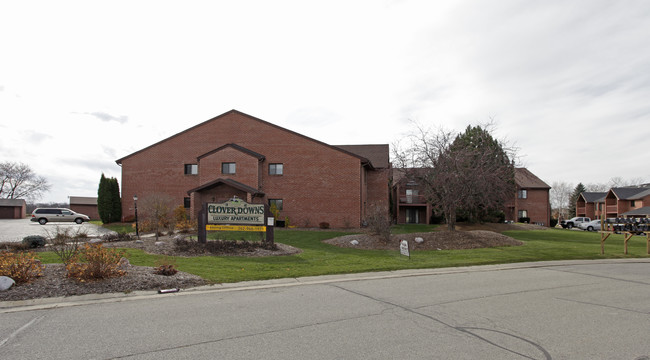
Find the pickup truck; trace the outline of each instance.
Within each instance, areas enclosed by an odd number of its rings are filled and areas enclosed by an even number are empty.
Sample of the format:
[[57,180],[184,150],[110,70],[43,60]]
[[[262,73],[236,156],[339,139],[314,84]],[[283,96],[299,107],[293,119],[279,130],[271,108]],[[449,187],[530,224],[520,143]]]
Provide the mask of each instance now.
[[582,223],[587,223],[591,221],[592,220],[588,217],[574,217],[568,220],[561,220],[560,224],[562,228],[572,229],[572,228],[577,226]]

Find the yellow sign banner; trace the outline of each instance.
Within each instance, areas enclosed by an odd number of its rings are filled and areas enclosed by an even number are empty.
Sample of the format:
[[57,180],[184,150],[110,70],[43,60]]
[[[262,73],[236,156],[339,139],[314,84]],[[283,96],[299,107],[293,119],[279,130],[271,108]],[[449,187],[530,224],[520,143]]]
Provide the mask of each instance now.
[[236,225],[206,225],[206,231],[239,231],[262,232],[266,232],[266,226],[256,226]]

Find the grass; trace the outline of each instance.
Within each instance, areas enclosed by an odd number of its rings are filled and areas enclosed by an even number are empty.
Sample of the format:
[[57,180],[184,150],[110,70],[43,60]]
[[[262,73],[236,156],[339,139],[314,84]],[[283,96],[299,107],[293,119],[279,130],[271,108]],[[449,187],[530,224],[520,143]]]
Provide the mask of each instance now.
[[[604,255],[600,255],[600,234],[563,230],[509,231],[504,234],[525,242],[523,246],[506,247],[466,250],[442,250],[413,251],[410,258],[400,255],[397,246],[395,250],[364,250],[341,248],[323,243],[322,240],[348,234],[348,232],[282,230],[276,229],[275,241],[302,249],[302,253],[289,256],[275,256],[258,258],[221,256],[183,257],[171,257],[179,270],[199,275],[207,280],[218,283],[279,278],[406,269],[450,267],[534,261],[646,257],[646,238],[642,236],[635,236],[628,243],[628,255],[623,255],[623,235],[612,235],[606,242]],[[154,266],[161,255],[151,255],[136,249],[126,249],[127,256],[133,265]],[[53,253],[41,253],[41,261],[46,262],[59,262]],[[396,232],[408,233],[421,231],[419,227],[397,227]]]
[[91,220],[90,223],[103,227],[116,232],[119,233],[128,233],[135,232],[135,228],[133,227],[132,223],[115,223],[103,224],[101,221],[97,220]]

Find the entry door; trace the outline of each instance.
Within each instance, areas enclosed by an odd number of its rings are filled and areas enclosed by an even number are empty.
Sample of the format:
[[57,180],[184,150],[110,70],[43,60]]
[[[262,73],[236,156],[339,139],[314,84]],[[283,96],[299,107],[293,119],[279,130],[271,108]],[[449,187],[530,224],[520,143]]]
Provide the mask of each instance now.
[[418,209],[411,208],[407,208],[406,211],[406,223],[415,224],[419,223],[419,213]]

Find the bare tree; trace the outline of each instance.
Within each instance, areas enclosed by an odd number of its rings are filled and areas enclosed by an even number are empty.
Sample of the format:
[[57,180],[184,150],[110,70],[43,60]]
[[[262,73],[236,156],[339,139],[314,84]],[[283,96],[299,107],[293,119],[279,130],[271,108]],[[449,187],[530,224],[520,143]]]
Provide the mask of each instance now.
[[566,219],[568,216],[569,201],[571,197],[574,187],[573,185],[566,182],[561,181],[557,181],[552,183],[552,187],[550,191],[550,200],[552,208],[558,211],[559,217],[561,219]]
[[7,162],[2,162],[0,165],[0,198],[13,199],[17,199],[22,198],[32,200],[40,198],[46,192],[52,187],[44,177],[36,175],[29,166],[23,163]]
[[488,130],[478,126],[468,126],[464,133],[456,135],[442,129],[431,131],[418,126],[418,131],[409,137],[410,146],[405,149],[398,148],[394,152],[394,158],[397,166],[405,169],[406,176],[416,178],[419,186],[427,200],[433,207],[444,214],[449,230],[455,230],[457,213],[461,210],[476,220],[480,220],[491,210],[502,209],[504,202],[515,194],[514,171],[514,149],[507,147],[504,142],[494,139]]
[[142,198],[141,206],[143,217],[155,232],[156,240],[158,242],[159,236],[163,229],[171,228],[170,227],[173,220],[173,212],[174,202],[172,198],[167,195],[161,194],[152,194]]

